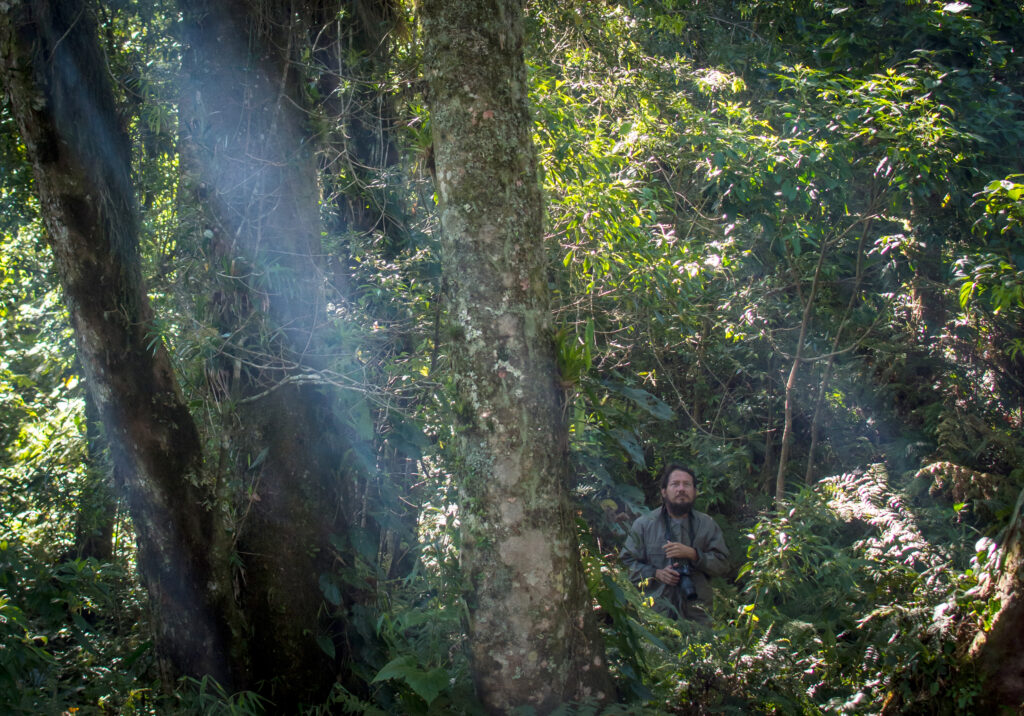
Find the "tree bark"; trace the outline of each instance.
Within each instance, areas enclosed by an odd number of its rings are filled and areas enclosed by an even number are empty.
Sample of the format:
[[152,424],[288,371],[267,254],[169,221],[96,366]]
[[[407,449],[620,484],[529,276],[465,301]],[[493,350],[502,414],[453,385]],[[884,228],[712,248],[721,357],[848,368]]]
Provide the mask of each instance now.
[[996,578],[995,595],[1002,605],[989,631],[979,633],[972,644],[969,653],[985,681],[984,701],[994,712],[1001,708],[1009,707],[1019,712],[1024,706],[1024,652],[1021,648],[1021,636],[1024,632],[1024,510],[1024,491],[1022,491],[1004,538],[1000,554],[1000,569]]
[[[791,368],[785,386],[784,409],[784,429],[780,444],[779,464],[776,476],[775,495],[775,505],[779,508],[785,497],[786,477],[789,452],[792,440],[792,428],[796,378],[803,359],[803,350],[824,261],[828,244],[823,240],[808,297],[803,312]],[[794,275],[799,296],[799,276],[794,265]]]
[[202,506],[212,504],[210,487],[200,477],[201,450],[197,430],[184,404],[152,317],[140,275],[136,205],[130,175],[130,146],[115,107],[104,58],[98,46],[95,21],[82,1],[22,2],[0,14],[0,41],[3,47],[3,82],[32,166],[48,236],[71,319],[84,375],[105,427],[114,463],[123,470],[129,507],[137,535],[139,568],[151,600],[159,661],[166,676],[210,674],[230,687],[234,676],[227,654],[232,630],[230,582],[219,566],[220,541],[214,513]]
[[[192,226],[196,246],[210,264],[208,318],[223,339],[206,367],[217,383],[210,396],[223,422],[215,427],[226,459],[217,480],[223,487],[222,498],[236,516],[232,529],[238,565],[238,593],[250,633],[247,645],[249,678],[281,710],[322,699],[347,660],[340,624],[328,619],[319,579],[334,568],[330,539],[345,537],[348,479],[358,473],[349,434],[336,418],[341,397],[318,384],[317,372],[325,366],[323,330],[327,316],[315,161],[297,56],[310,17],[304,3],[274,5],[253,0],[183,1],[184,75],[180,106],[183,191],[202,207]],[[335,662],[317,643],[334,642]]]
[[468,579],[469,637],[474,677],[480,697],[492,713],[506,713],[518,706],[530,706],[542,713],[567,700],[606,700],[611,696],[602,649],[591,614],[565,482],[568,476],[567,429],[557,381],[542,230],[543,212],[527,97],[520,1],[428,0],[420,5],[442,232],[442,269],[450,286],[448,298],[461,486],[462,564]]

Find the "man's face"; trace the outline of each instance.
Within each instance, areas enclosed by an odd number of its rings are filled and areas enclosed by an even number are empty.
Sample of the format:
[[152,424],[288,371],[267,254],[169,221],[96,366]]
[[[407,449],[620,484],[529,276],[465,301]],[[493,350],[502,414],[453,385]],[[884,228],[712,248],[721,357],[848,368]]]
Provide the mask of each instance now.
[[692,507],[697,493],[692,475],[681,470],[675,470],[669,475],[666,487],[661,490],[663,499],[669,507],[669,511],[676,514],[680,514],[689,511]]

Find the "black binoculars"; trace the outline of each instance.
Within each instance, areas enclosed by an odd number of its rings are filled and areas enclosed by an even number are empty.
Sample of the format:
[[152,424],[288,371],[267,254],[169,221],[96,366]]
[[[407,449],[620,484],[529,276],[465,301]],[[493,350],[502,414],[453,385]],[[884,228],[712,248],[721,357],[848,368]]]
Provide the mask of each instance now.
[[692,600],[697,599],[697,594],[693,580],[691,576],[691,566],[689,560],[685,560],[680,562],[674,562],[672,566],[680,575],[680,581],[677,585],[687,600]]

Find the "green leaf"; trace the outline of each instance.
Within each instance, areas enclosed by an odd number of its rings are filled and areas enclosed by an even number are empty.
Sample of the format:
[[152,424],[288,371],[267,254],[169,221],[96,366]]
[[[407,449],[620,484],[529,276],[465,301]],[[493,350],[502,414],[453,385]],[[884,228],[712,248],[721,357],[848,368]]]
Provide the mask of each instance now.
[[416,659],[410,655],[405,655],[394,658],[383,667],[378,672],[370,682],[374,683],[394,678],[403,679],[405,674],[411,669],[416,668]]
[[264,462],[269,452],[269,447],[264,447],[256,457],[249,462],[248,468],[251,470],[257,467]]
[[592,366],[592,350],[596,347],[595,338],[595,331],[593,318],[589,318],[587,322],[585,331],[584,348],[584,354],[586,371],[590,370]]
[[326,655],[332,659],[336,658],[336,652],[334,643],[327,635],[319,634],[316,637],[317,644]]
[[666,403],[656,396],[643,389],[626,386],[609,386],[629,399],[639,407],[659,420],[669,420],[675,417],[674,411]]
[[417,665],[417,659],[410,655],[403,655],[392,660],[381,669],[370,683],[391,679],[403,681],[420,697],[429,705],[448,685],[448,674],[444,669],[436,668],[426,672]]
[[616,428],[610,431],[611,437],[627,452],[634,463],[642,469],[646,469],[646,465],[643,451],[639,443],[634,434],[620,428]]
[[975,283],[972,281],[966,281],[960,286],[959,297],[959,303],[962,308],[966,306],[975,288]]
[[416,669],[407,673],[406,680],[409,685],[429,706],[448,685],[449,679],[447,672],[439,667],[426,672]]
[[421,426],[411,420],[400,418],[393,425],[393,430],[389,436],[398,451],[410,458],[416,460],[422,459],[424,450],[430,446],[430,441],[425,435]]
[[335,606],[339,606],[341,602],[341,595],[339,587],[335,583],[328,574],[320,574],[319,583],[320,588],[323,593],[326,600]]
[[153,647],[153,640],[147,640],[135,648],[124,661],[120,664],[120,668],[124,670],[128,669],[147,651]]
[[349,532],[351,544],[355,547],[358,554],[369,564],[373,564],[376,560],[379,546],[377,535],[367,528],[353,527]]
[[94,628],[76,611],[72,611],[70,614],[72,621],[71,629],[85,650],[96,656],[102,656],[86,633]]

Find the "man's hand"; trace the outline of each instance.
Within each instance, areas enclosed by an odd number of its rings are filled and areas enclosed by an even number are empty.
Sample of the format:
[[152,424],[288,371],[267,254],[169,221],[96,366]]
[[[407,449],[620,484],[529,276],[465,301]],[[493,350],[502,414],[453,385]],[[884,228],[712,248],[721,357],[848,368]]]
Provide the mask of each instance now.
[[664,546],[665,553],[668,558],[673,559],[697,560],[698,556],[696,550],[691,547],[678,542],[667,541]]
[[654,576],[655,579],[660,582],[670,586],[674,586],[678,584],[681,578],[679,573],[675,569],[668,567],[669,568],[657,569]]

